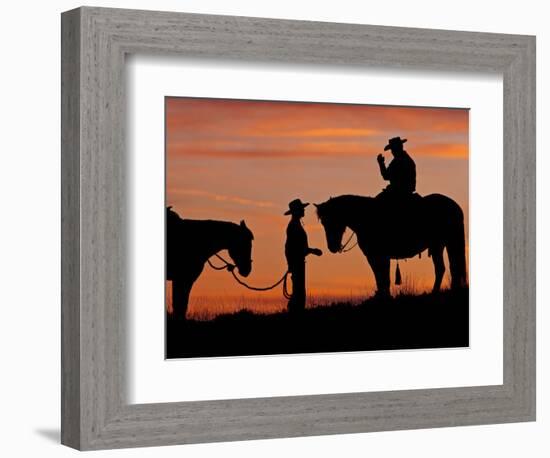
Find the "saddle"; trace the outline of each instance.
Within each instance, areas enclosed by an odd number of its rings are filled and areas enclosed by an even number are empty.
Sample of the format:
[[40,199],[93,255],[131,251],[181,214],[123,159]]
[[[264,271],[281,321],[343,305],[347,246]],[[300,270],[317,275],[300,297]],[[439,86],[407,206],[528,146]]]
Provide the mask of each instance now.
[[400,251],[406,246],[415,245],[421,234],[425,229],[423,221],[425,221],[424,214],[423,197],[416,193],[400,193],[384,190],[374,198],[379,203],[378,214],[380,220],[378,237],[380,241],[391,241],[391,245]]
[[375,198],[380,204],[381,206],[394,211],[412,211],[421,207],[423,197],[417,193],[409,193],[393,191],[389,188],[385,188],[382,192],[378,194]]

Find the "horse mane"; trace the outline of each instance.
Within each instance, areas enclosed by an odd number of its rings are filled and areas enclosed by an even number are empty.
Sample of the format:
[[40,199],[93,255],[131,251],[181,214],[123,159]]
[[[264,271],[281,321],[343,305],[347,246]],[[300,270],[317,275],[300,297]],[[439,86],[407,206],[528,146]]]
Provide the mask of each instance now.
[[248,236],[250,240],[254,240],[253,234],[248,227],[235,223],[227,221],[215,220],[211,220],[181,219],[182,223],[191,231],[198,231],[205,234],[217,234],[222,233]]
[[208,220],[189,219],[180,217],[178,213],[171,209],[173,207],[167,207],[167,226],[172,228],[179,227],[190,232],[197,231],[207,234],[215,234],[221,232],[231,234],[248,236],[252,241],[254,238],[253,234],[243,221],[239,224],[227,221],[216,220],[206,219]]
[[341,195],[336,197],[332,197],[328,200],[320,204],[316,205],[316,209],[317,215],[320,219],[324,216],[329,213],[333,215],[340,213],[345,210],[346,206],[367,205],[373,201],[373,197],[354,195]]

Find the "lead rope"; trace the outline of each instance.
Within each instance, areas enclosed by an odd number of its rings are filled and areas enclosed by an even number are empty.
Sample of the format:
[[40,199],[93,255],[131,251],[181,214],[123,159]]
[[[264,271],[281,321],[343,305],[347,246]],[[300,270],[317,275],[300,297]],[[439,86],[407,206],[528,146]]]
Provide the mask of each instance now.
[[219,254],[215,254],[216,257],[222,261],[226,265],[220,266],[216,266],[208,259],[207,261],[211,268],[218,271],[226,269],[232,274],[234,279],[241,285],[251,290],[258,291],[266,291],[271,290],[275,288],[283,282],[283,294],[286,299],[291,299],[291,294],[288,290],[288,285],[287,278],[290,272],[287,270],[283,275],[277,282],[272,285],[265,287],[257,287],[249,285],[240,279],[234,271],[236,266],[226,260],[221,256]]

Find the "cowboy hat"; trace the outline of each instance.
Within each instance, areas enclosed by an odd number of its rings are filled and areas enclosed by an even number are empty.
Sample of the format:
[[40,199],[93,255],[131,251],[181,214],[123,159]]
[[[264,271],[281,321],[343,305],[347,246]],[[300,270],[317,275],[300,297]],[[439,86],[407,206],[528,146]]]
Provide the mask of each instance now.
[[284,215],[290,215],[300,210],[302,210],[310,204],[308,203],[304,203],[299,199],[295,199],[289,203],[289,210],[284,213]]
[[384,151],[386,151],[394,146],[398,145],[399,144],[401,145],[408,141],[406,140],[408,139],[402,139],[399,137],[396,137],[389,139],[388,144],[384,147]]

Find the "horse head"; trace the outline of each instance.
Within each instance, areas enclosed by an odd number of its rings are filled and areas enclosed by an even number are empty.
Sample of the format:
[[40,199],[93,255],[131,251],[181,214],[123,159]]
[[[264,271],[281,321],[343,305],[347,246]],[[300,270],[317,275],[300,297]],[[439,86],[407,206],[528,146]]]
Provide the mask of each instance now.
[[328,249],[333,253],[341,252],[342,246],[342,239],[346,228],[346,224],[342,220],[337,202],[337,199],[330,198],[328,201],[320,204],[313,204],[316,208],[318,218],[323,226],[325,231]]
[[236,234],[229,247],[228,250],[230,256],[235,263],[241,276],[246,277],[250,274],[252,266],[252,256],[251,258],[253,234],[243,220],[237,227]]

